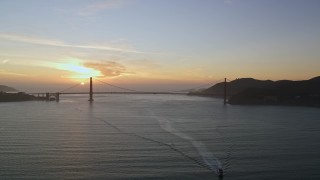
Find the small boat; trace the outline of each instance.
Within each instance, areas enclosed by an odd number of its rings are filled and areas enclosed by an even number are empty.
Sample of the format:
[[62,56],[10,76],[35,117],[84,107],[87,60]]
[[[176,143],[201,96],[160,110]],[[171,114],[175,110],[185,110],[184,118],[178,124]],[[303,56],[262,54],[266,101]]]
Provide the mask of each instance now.
[[223,178],[224,175],[223,170],[224,169],[220,168],[218,170],[218,174],[219,178]]

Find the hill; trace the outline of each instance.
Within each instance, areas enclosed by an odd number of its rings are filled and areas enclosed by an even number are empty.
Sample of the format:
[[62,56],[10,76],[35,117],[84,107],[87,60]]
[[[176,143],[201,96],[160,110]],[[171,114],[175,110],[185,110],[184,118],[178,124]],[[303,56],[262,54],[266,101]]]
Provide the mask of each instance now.
[[[227,82],[227,91],[228,96],[231,96],[241,92],[242,91],[249,88],[260,88],[267,87],[271,85],[272,85],[273,81],[268,80],[264,81],[257,80],[252,78],[240,78],[242,79],[237,79],[233,81],[229,82]],[[196,95],[223,96],[224,94],[224,82],[220,82],[222,83],[218,83],[209,88],[202,91],[195,93],[191,93]]]
[[16,93],[10,93],[0,92],[0,102],[13,102],[24,101],[39,100],[43,100],[32,95],[27,94],[22,92]]
[[[284,80],[276,81],[266,80],[264,81],[251,78],[243,78],[232,81],[227,83],[227,94],[229,98],[228,102],[231,104],[250,104],[254,105],[261,104],[284,105],[291,105],[314,106],[320,106],[320,76],[307,80],[298,81]],[[224,96],[224,82],[222,83],[218,83],[207,89],[201,91],[189,93],[191,95],[218,96]]]
[[0,85],[0,102],[13,102],[24,101],[39,100],[43,100],[43,98],[36,97],[32,95],[27,94],[22,92],[19,92],[14,88],[8,86],[2,85]]
[[0,92],[16,92],[19,91],[11,87],[3,85],[0,85]]
[[256,87],[248,88],[232,96],[231,97],[228,102],[231,104],[262,104],[269,105],[267,104],[278,105],[288,105],[311,106],[320,106],[320,77],[316,77],[311,79],[302,81],[295,81],[285,80],[277,81],[273,82],[267,86],[263,87]]

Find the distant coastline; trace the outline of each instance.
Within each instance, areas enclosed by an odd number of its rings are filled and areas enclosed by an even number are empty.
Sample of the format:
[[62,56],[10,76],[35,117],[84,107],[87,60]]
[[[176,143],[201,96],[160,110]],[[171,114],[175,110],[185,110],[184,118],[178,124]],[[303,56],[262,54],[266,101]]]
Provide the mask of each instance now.
[[[284,80],[277,81],[265,80],[259,80],[251,78],[242,78],[226,83],[227,87],[228,104],[241,105],[279,105],[302,106],[307,106],[320,107],[320,76],[307,80],[298,81]],[[19,92],[14,88],[2,85],[0,85],[0,102],[15,102],[22,101],[45,100],[45,97],[37,97],[23,92]],[[209,88],[188,93],[188,95],[219,97],[224,97],[224,88],[225,84],[223,83],[218,83]]]
[[[232,81],[227,83],[227,87],[228,103],[236,105],[281,105],[304,106],[309,106],[320,107],[320,76],[308,80],[296,81],[286,80],[274,81],[268,80],[264,81],[258,80],[251,78],[243,78]],[[218,83],[211,87],[201,91],[188,93],[191,95],[222,97],[223,97],[224,93],[224,83]]]
[[3,85],[0,85],[0,92],[18,92],[18,90],[12,87],[7,86]]
[[23,92],[13,93],[0,92],[0,102],[12,102],[29,101],[40,100],[44,100],[44,98],[42,97],[36,97],[32,95],[27,94]]
[[27,94],[23,92],[18,92],[18,90],[12,87],[7,86],[3,85],[0,85],[0,102],[14,102],[27,101],[40,100],[44,100],[44,98],[40,97],[36,97],[32,95]]

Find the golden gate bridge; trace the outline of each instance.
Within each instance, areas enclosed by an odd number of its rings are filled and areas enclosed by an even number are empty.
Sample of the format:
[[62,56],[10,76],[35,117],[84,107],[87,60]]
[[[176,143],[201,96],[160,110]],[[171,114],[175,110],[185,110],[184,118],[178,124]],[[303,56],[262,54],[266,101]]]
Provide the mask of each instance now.
[[[182,89],[184,90],[168,91],[141,91],[133,89],[123,87],[111,84],[95,78],[94,80],[95,80],[107,86],[123,90],[124,91],[93,91],[93,79],[94,78],[90,77],[89,82],[89,91],[67,92],[70,90],[82,85],[82,83],[77,83],[71,86],[60,91],[54,93],[50,92],[43,93],[37,92],[27,93],[30,94],[35,95],[39,97],[43,97],[46,101],[50,101],[54,100],[58,102],[60,99],[60,95],[82,94],[88,94],[89,96],[89,102],[93,102],[94,101],[93,96],[95,94],[186,94],[191,93],[189,92],[195,89],[196,88]],[[227,78],[224,78],[224,104],[226,104],[227,100]],[[197,88],[204,87],[202,86],[198,86]],[[217,81],[222,83],[222,80]]]

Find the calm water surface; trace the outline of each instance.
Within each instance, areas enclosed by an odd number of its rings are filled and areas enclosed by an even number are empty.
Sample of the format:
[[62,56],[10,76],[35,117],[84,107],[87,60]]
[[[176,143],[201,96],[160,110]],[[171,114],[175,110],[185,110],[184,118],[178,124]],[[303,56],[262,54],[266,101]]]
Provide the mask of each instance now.
[[95,97],[95,101],[91,105],[87,100],[87,96],[62,96],[60,102],[34,102],[0,103],[0,179],[219,179],[215,172],[221,165],[224,170],[226,180],[239,179],[247,180],[266,179],[320,179],[320,109],[314,108],[270,106],[223,106],[221,99],[176,95],[106,95]]

